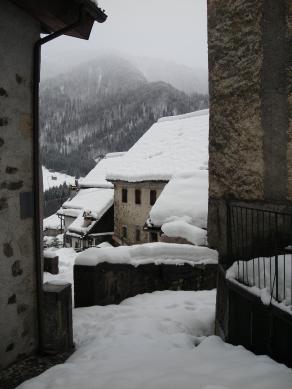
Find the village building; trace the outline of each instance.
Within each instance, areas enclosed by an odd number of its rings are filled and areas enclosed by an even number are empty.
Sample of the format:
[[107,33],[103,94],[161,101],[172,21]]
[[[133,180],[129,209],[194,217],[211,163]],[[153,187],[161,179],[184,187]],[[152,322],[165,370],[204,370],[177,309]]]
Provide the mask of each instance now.
[[[46,346],[46,310],[42,309],[44,296],[52,295],[52,290],[43,291],[42,266],[41,196],[42,188],[39,149],[38,100],[41,45],[63,34],[88,40],[94,21],[102,22],[106,20],[106,14],[91,0],[74,0],[70,1],[60,0],[43,1],[27,0],[1,0],[0,5],[0,129],[0,148],[1,152],[0,165],[1,176],[0,195],[0,357],[0,369],[15,361],[38,350],[44,350]],[[70,322],[66,330],[67,342],[63,343],[64,348],[72,346],[72,335],[70,338]],[[70,298],[66,301],[68,312],[66,319],[70,317]],[[41,33],[49,34],[41,39]]]
[[43,220],[43,236],[46,237],[55,237],[61,234],[62,234],[63,230],[61,219],[57,214],[54,214],[48,217]]
[[65,232],[64,233],[64,247],[72,247],[77,251],[83,250],[88,247],[95,246],[104,241],[110,240],[113,233],[113,221],[114,217],[113,208],[113,189],[95,188],[90,188],[88,189],[80,189],[76,195],[76,196],[64,203],[61,210],[58,211],[58,214],[61,218],[63,216]]
[[[64,232],[64,246],[73,248],[77,251],[81,251],[87,248],[98,245],[103,242],[107,242],[111,241],[114,229],[114,192],[113,185],[105,179],[108,170],[119,164],[119,162],[124,153],[109,153],[102,159],[97,164],[88,174],[85,178],[79,180],[77,190],[72,197],[65,202],[57,213],[57,215],[61,220],[61,225]],[[45,224],[49,224],[49,220],[45,220]]]
[[111,169],[107,175],[107,180],[114,184],[114,241],[119,245],[129,245],[160,241],[160,227],[148,229],[146,224],[151,210],[163,192],[166,185],[172,177],[178,174],[207,169],[208,161],[208,132],[209,110],[203,110],[192,113],[163,118],[153,125],[123,157],[118,165]]

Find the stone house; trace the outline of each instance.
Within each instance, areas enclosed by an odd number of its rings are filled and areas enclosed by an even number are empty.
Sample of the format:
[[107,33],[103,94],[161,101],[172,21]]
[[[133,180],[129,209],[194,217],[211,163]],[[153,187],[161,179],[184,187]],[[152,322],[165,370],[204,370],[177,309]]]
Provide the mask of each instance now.
[[156,200],[160,195],[167,181],[156,181],[151,181],[134,182],[122,181],[112,181],[115,187],[114,192],[114,207],[115,211],[114,216],[114,234],[113,238],[118,245],[126,244],[127,245],[137,244],[151,242],[155,242],[160,239],[160,235],[159,231],[152,231],[150,232],[144,228],[145,223],[149,215],[149,213]]
[[[41,307],[43,299],[41,233],[41,178],[39,153],[38,96],[41,45],[63,34],[84,39],[89,38],[94,21],[104,22],[107,16],[90,0],[76,0],[72,1],[58,0],[45,1],[41,0],[1,0],[0,5],[0,149],[1,156],[0,161],[1,180],[0,191],[0,370],[19,358],[44,348],[43,337],[44,333]],[[40,33],[50,34],[40,40]]]
[[[292,280],[291,273],[287,272],[292,260],[289,250],[292,240],[291,232],[292,198],[292,5],[290,0],[269,1],[257,1],[239,0],[235,2],[215,0],[208,0],[209,81],[210,99],[209,199],[208,239],[210,246],[219,251],[219,272],[217,294],[216,333],[233,344],[241,344],[258,354],[267,354],[279,361],[292,366],[291,350],[292,346],[291,286]],[[267,293],[266,299],[263,298],[263,287]]]
[[165,186],[174,175],[181,173],[199,169],[206,169],[208,161],[208,109],[192,113],[163,118],[153,125],[121,159],[119,164],[113,167],[108,171],[107,178],[114,186],[114,241],[119,245],[132,245],[160,241],[161,229],[147,229],[146,222],[153,206],[163,191]]

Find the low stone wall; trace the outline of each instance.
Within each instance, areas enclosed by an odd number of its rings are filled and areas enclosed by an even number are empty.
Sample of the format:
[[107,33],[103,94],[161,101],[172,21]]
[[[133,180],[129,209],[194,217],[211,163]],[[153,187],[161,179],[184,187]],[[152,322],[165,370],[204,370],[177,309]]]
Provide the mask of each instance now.
[[217,264],[199,264],[192,266],[188,264],[181,265],[149,264],[140,265],[136,267],[128,264],[113,264],[104,262],[94,266],[90,266],[74,265],[74,274],[75,307],[83,307],[95,305],[100,305],[117,304],[127,298],[132,297],[138,294],[149,293],[159,290],[209,290],[216,287],[217,269]]

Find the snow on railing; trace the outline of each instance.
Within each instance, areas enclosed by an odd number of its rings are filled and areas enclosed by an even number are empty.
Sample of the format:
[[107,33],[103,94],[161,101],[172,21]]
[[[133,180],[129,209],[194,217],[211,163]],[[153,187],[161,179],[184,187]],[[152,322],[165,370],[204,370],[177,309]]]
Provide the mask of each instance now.
[[292,252],[291,248],[292,240],[292,214],[244,206],[230,203],[228,207],[228,256],[234,263],[228,270],[226,276],[227,278],[236,280],[240,283],[251,288],[250,290],[261,296],[262,300],[265,304],[269,304],[274,300],[292,308]]

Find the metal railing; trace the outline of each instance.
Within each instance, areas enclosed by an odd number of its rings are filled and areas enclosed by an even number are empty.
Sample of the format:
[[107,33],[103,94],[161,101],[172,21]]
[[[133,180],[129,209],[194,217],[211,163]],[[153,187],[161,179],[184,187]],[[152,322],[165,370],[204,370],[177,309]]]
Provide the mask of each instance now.
[[272,298],[289,306],[292,304],[292,214],[248,207],[231,203],[228,207],[228,245],[229,257],[235,262],[229,272],[229,274],[242,284],[260,289],[262,298],[269,298],[271,303]]

